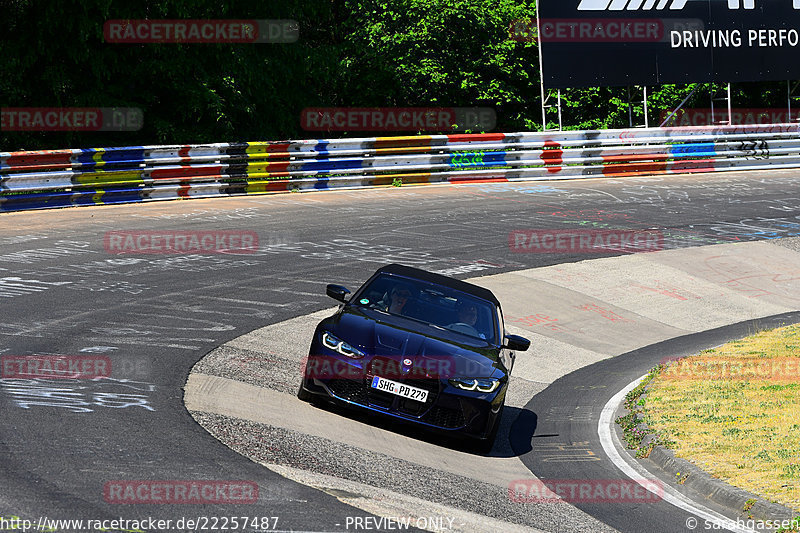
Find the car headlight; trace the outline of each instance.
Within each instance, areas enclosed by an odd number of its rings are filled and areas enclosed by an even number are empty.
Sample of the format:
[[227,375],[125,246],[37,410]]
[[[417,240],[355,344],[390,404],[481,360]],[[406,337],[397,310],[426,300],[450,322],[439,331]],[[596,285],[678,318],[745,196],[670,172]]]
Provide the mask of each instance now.
[[500,380],[492,378],[479,378],[475,379],[467,378],[455,378],[449,380],[449,383],[454,386],[463,390],[472,391],[476,391],[486,393],[490,393],[496,390],[500,384]]
[[366,354],[348,344],[327,332],[322,334],[322,344],[326,347],[350,358],[356,359],[363,358]]

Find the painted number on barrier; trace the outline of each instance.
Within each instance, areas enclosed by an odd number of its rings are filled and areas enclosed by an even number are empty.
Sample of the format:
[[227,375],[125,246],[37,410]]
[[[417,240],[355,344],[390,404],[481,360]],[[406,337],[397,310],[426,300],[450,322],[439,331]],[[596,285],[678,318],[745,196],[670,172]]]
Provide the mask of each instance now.
[[473,152],[465,151],[463,152],[454,152],[451,156],[450,164],[454,167],[484,166],[484,151],[479,151]]
[[758,141],[744,141],[740,143],[738,150],[744,152],[746,158],[761,159],[766,159],[770,156],[768,144],[765,140],[760,140]]

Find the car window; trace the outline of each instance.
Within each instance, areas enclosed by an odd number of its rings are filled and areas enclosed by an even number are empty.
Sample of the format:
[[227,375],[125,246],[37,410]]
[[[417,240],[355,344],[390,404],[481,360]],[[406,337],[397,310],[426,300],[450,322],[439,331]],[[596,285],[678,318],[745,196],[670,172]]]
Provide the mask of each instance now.
[[398,276],[380,275],[361,289],[356,297],[351,301],[352,305],[367,307],[391,314],[421,321],[434,326],[493,343],[497,342],[498,334],[496,305],[458,290],[426,282]]

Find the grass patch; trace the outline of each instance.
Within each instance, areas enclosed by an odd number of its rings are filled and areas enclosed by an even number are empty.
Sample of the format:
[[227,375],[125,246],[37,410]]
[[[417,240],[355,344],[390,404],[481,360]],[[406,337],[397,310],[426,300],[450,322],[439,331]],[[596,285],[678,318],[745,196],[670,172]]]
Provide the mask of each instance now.
[[800,363],[800,324],[762,332],[711,350],[705,350],[699,355],[659,366],[660,371],[651,378],[647,396],[640,407],[641,418],[651,430],[657,432],[677,456],[690,460],[712,475],[767,499],[800,510]]
[[636,457],[648,457],[655,445],[669,443],[643,425],[640,417],[640,413],[644,404],[643,394],[650,383],[659,373],[663,369],[663,365],[659,365],[650,371],[646,377],[632,390],[625,396],[624,407],[629,411],[626,415],[617,418],[615,422],[620,425],[623,431],[623,439],[629,449],[635,450]]
[[775,533],[782,533],[795,532],[800,531],[800,515],[799,515],[791,520],[791,525],[788,527],[782,527],[776,530]]

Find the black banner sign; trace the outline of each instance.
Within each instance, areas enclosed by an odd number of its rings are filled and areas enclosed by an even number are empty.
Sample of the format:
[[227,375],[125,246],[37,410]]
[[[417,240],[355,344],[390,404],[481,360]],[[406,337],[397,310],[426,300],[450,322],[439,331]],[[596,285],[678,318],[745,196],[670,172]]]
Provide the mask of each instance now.
[[539,0],[539,36],[542,56],[544,81],[547,88],[665,84],[671,83],[763,81],[800,78],[800,0]]

